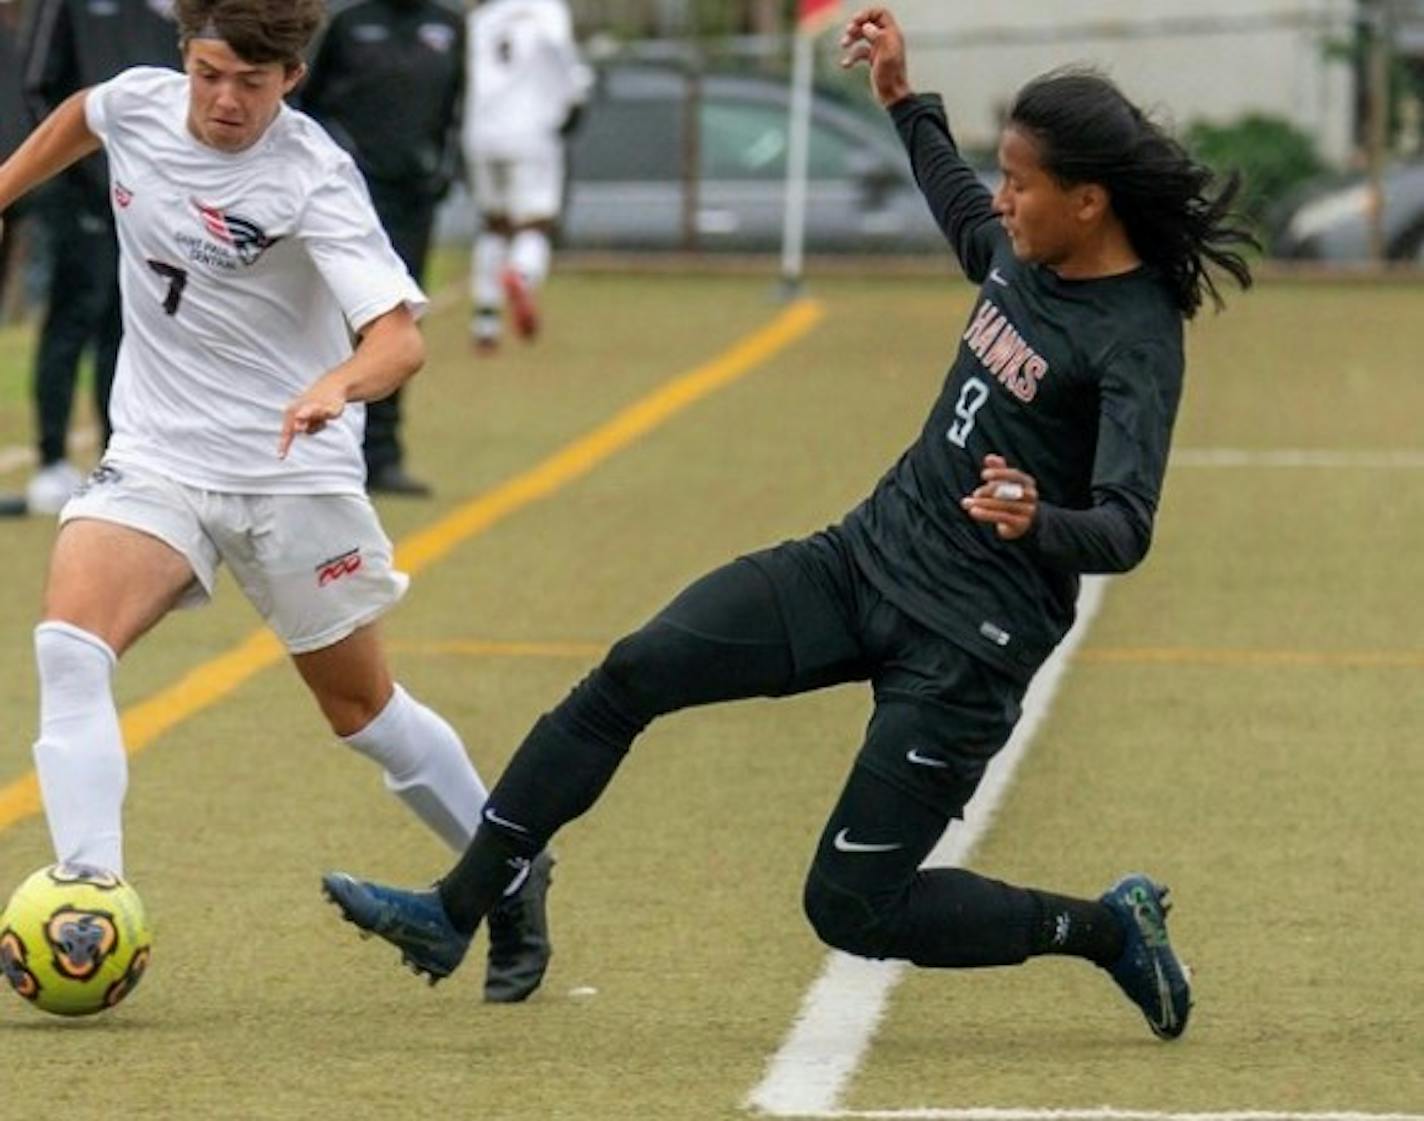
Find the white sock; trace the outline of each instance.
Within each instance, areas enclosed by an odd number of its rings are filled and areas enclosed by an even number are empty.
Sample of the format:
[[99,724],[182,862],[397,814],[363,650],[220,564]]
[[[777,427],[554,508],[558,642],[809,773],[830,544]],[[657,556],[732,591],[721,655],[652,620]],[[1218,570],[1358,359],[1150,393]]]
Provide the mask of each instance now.
[[483,230],[475,238],[472,254],[471,289],[474,304],[477,309],[500,309],[503,303],[503,294],[500,279],[509,250],[509,241],[502,235]]
[[519,272],[530,287],[536,289],[543,284],[549,272],[551,260],[551,249],[549,239],[543,231],[535,229],[528,229],[517,232],[511,242],[509,254],[510,265]]
[[123,875],[121,809],[127,786],[127,761],[111,687],[112,672],[118,658],[101,638],[65,622],[44,622],[35,628],[34,641],[40,688],[39,737],[32,750],[57,860],[91,865]]
[[442,717],[410,696],[398,684],[389,703],[365,728],[343,739],[346,744],[383,767],[386,786],[453,850],[463,851],[476,829],[487,793],[457,733]]

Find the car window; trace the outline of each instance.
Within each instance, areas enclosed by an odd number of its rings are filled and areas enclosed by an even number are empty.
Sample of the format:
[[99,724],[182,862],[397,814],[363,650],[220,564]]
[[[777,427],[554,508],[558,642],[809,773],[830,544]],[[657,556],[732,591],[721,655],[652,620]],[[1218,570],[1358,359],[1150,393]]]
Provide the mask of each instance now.
[[681,177],[682,129],[679,104],[669,100],[609,100],[594,103],[577,133],[570,154],[570,171],[573,178],[586,181],[675,181]]
[[[709,100],[703,103],[700,116],[703,176],[710,179],[777,179],[785,176],[788,141],[788,118],[784,107],[732,101]],[[849,137],[818,122],[812,122],[808,150],[808,174],[813,179],[843,178],[855,166],[851,156],[853,145]]]

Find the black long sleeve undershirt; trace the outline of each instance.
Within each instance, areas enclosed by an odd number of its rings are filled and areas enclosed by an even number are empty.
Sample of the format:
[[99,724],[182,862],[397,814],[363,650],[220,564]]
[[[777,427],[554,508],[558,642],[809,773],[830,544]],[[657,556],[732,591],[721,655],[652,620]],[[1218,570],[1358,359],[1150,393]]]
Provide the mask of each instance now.
[[[1019,543],[1040,562],[1058,570],[1079,573],[1115,573],[1130,570],[1144,558],[1150,546],[1155,510],[1165,467],[1167,434],[1176,402],[1172,402],[1164,417],[1144,417],[1139,394],[1144,383],[1152,385],[1156,353],[1134,349],[1131,357],[1143,359],[1143,365],[1110,362],[1104,373],[1099,428],[1100,445],[1094,468],[1091,508],[1077,509],[1040,502],[1030,534]],[[981,284],[990,272],[995,252],[1002,250],[1006,237],[993,206],[992,195],[975,170],[963,159],[950,131],[941,97],[935,94],[917,94],[895,103],[888,109],[911,159],[912,171],[933,215],[969,279]],[[1132,378],[1137,385],[1129,387],[1123,379]]]

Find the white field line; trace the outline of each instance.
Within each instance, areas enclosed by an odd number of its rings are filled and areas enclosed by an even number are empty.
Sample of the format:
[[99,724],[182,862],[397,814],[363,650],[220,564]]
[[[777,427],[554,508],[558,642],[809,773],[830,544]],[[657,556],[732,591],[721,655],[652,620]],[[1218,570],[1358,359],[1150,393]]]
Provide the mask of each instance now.
[[1424,1121],[1424,1114],[1343,1112],[1286,1112],[1264,1111],[1182,1112],[1134,1111],[1103,1107],[1087,1109],[985,1108],[962,1109],[925,1108],[898,1110],[837,1111],[807,1116],[829,1119],[885,1119],[889,1121]]
[[[904,963],[867,961],[834,951],[828,954],[821,975],[807,992],[796,1020],[778,1052],[770,1059],[765,1076],[744,1101],[746,1108],[781,1117],[867,1117],[880,1115],[837,1112],[837,1105],[867,1050],[892,992],[905,968]],[[928,866],[957,866],[963,864],[987,829],[1016,769],[1044,718],[1072,657],[1100,607],[1107,581],[1100,576],[1083,579],[1076,624],[1038,673],[1025,696],[1022,716],[1011,738],[991,763],[976,794],[966,808],[964,820],[951,825],[924,863]]]
[[1229,448],[1178,448],[1171,453],[1170,466],[1190,468],[1274,468],[1283,469],[1304,468],[1381,469],[1424,469],[1424,450],[1416,449],[1341,450],[1323,449],[1273,449],[1253,450]]

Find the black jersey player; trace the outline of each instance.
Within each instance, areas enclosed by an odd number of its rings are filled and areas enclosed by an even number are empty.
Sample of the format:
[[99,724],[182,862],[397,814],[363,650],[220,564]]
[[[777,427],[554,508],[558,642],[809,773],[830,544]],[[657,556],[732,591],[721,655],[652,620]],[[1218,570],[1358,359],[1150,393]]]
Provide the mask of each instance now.
[[477,924],[560,826],[592,807],[640,732],[657,716],[691,706],[743,697],[788,695],[856,679],[872,683],[876,708],[850,777],[822,835],[805,887],[806,914],[824,942],[853,954],[939,967],[1008,965],[1042,953],[1084,957],[1107,969],[1162,1039],[1181,1035],[1190,1009],[1189,981],[1166,936],[1164,890],[1141,873],[1126,876],[1097,899],[1076,899],[993,881],[964,869],[919,867],[1011,733],[1027,683],[1072,623],[1079,574],[1127,571],[1147,553],[1183,377],[1182,322],[1217,292],[1207,265],[1222,267],[1245,287],[1251,276],[1234,247],[1250,240],[1229,215],[1234,182],[1222,188],[1106,80],[1089,72],[1056,72],[1021,90],[1000,143],[1003,184],[992,197],[958,154],[939,99],[910,91],[900,32],[888,10],[871,7],[853,17],[843,39],[848,64],[869,62],[873,88],[894,119],[929,205],[979,294],[943,389],[921,434],[865,500],[835,527],[732,562],[694,582],[646,625],[615,644],[604,661],[532,729],[489,799],[478,833],[457,865],[434,890],[404,891],[333,872],[323,884],[348,919],[400,946],[407,963],[437,979],[456,968]]

